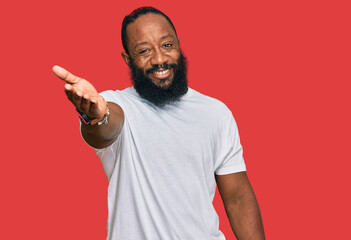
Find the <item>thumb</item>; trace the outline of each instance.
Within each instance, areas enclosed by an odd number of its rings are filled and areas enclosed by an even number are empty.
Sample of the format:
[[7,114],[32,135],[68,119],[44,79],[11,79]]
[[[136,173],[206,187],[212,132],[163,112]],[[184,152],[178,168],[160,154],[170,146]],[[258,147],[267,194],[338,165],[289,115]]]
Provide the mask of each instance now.
[[53,66],[52,70],[56,76],[68,83],[73,84],[78,82],[80,78],[72,74],[65,69],[59,66],[55,65],[56,66]]

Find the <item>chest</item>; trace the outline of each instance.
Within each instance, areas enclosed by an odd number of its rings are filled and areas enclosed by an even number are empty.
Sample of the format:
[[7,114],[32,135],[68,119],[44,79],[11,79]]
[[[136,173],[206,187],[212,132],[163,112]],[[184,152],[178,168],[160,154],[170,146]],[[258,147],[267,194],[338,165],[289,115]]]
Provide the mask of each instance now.
[[129,108],[125,115],[128,122],[130,144],[138,154],[142,162],[158,169],[162,166],[167,169],[179,169],[198,170],[201,168],[207,171],[212,171],[214,161],[217,150],[216,140],[218,137],[218,123],[215,116],[208,114],[206,109],[192,108],[176,108],[169,110],[159,111],[154,109],[134,107],[136,108]]

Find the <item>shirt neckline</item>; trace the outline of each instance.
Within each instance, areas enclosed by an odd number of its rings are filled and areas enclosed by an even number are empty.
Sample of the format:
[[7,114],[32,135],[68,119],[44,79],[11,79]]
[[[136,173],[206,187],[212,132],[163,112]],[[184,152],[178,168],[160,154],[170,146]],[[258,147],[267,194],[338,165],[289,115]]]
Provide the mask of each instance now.
[[[128,93],[129,93],[142,99],[143,99],[137,92],[134,87],[135,86],[130,86],[132,87],[129,87],[126,89]],[[187,93],[182,96],[181,99],[185,99],[189,97],[193,94],[194,90],[189,87],[188,86],[188,90]]]

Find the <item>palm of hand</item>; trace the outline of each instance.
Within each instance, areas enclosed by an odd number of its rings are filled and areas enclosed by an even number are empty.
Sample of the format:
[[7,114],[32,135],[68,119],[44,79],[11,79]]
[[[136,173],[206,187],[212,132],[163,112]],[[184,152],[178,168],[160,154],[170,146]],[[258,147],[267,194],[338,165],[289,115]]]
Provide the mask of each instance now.
[[78,110],[86,114],[90,119],[100,118],[104,115],[107,109],[105,102],[100,96],[95,88],[91,83],[86,80],[73,75],[66,70],[58,66],[54,66],[53,71],[59,78],[66,82],[65,87],[65,92],[68,98]]

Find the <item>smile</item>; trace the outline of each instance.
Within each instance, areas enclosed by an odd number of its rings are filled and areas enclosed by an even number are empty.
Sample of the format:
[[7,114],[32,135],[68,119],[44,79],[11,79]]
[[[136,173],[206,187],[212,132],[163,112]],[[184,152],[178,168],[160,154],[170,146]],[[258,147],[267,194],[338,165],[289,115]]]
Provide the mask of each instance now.
[[167,78],[170,74],[170,69],[167,69],[163,70],[157,70],[152,72],[151,75],[155,78],[159,79],[163,79]]

